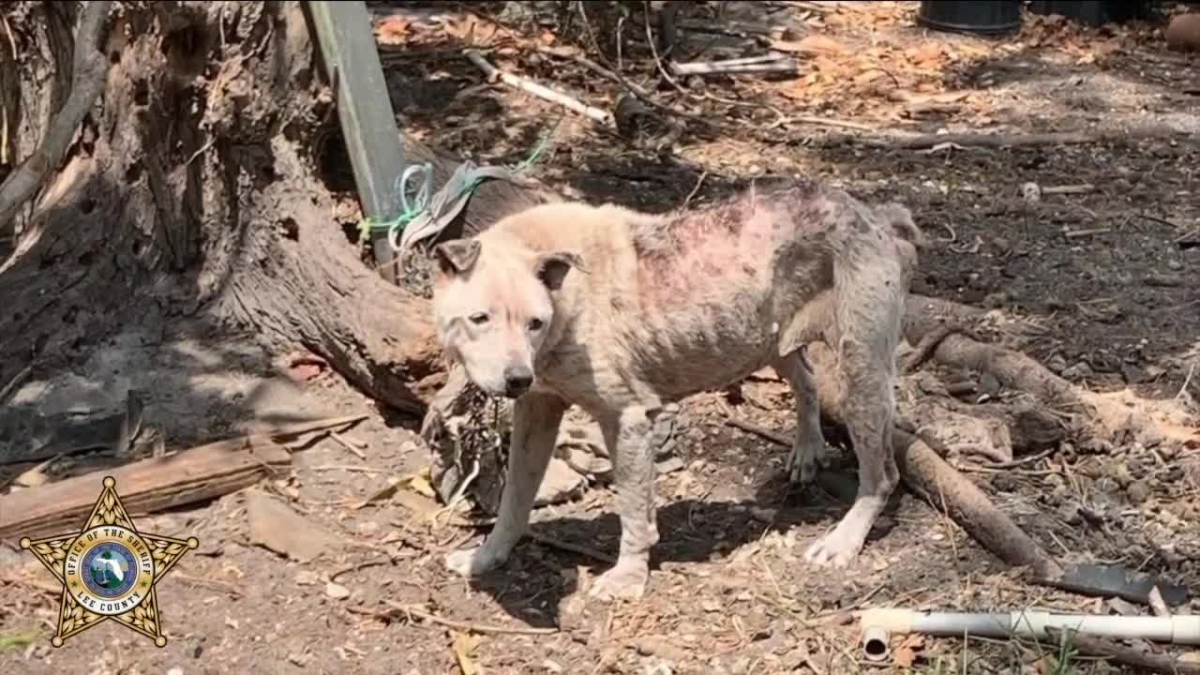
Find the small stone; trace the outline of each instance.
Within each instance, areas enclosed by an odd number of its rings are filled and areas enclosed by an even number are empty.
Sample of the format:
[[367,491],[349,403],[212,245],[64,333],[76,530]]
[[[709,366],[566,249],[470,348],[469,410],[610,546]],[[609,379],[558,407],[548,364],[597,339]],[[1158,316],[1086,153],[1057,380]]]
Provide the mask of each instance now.
[[1059,354],[1054,354],[1047,362],[1047,367],[1053,372],[1057,374],[1062,374],[1067,367],[1066,360]]
[[295,580],[298,586],[309,586],[318,584],[320,580],[318,575],[316,572],[309,570],[302,570],[296,573]]
[[1021,191],[1022,197],[1027,204],[1034,204],[1040,202],[1042,194],[1042,190],[1038,184],[1033,182],[1028,182],[1021,185]]
[[203,646],[197,638],[193,637],[189,637],[185,640],[184,649],[184,654],[192,658],[199,658],[201,655],[203,650]]
[[1090,366],[1085,362],[1080,362],[1062,371],[1062,377],[1069,380],[1082,380],[1093,376],[1094,372]]
[[1131,484],[1126,492],[1131,503],[1136,504],[1141,504],[1148,500],[1151,494],[1151,490],[1148,484],[1144,481],[1138,481]]
[[334,582],[328,582],[325,589],[326,595],[332,599],[339,600],[349,597],[351,593],[350,590],[343,586]]
[[177,666],[169,668],[166,672],[166,675],[184,675],[184,670],[180,667]]

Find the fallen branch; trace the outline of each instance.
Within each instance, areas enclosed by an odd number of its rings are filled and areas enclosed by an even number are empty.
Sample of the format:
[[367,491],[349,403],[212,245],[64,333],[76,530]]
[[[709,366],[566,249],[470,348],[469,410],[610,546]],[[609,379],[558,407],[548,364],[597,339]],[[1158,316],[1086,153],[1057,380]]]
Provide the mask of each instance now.
[[[1029,567],[1037,578],[1055,579],[1061,575],[1062,569],[1046,552],[1003,513],[993,505],[985,493],[947,463],[920,438],[896,426],[892,432],[892,447],[902,479],[911,490],[939,510],[943,511],[986,549],[1010,565]],[[835,356],[824,344],[815,343],[807,350],[814,368],[822,415],[844,426],[838,378],[835,373]]]
[[1165,654],[1157,654],[1141,649],[1122,645],[1112,640],[1080,634],[1073,631],[1066,635],[1057,629],[1047,627],[1046,631],[1052,635],[1052,645],[1066,644],[1075,648],[1083,655],[1101,658],[1155,673],[1161,673],[1169,675],[1200,675],[1200,664],[1186,662]]
[[513,88],[536,96],[576,112],[609,127],[615,126],[612,113],[585,104],[567,95],[517,75],[499,69],[488,62],[476,50],[466,50],[463,55],[486,74],[489,80],[499,80]]
[[11,173],[0,187],[0,228],[9,223],[19,210],[39,189],[49,174],[61,164],[80,124],[105,87],[110,60],[99,49],[100,38],[112,5],[111,0],[92,0],[82,11],[74,44],[71,91],[61,108],[49,123],[41,144]]

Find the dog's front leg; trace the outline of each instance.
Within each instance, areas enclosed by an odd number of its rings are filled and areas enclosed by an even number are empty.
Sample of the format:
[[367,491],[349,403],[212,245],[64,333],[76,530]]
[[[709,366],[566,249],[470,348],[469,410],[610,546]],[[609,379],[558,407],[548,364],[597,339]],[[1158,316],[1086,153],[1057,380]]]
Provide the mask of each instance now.
[[654,424],[645,407],[634,407],[601,421],[606,443],[614,463],[614,481],[616,489],[616,510],[620,519],[622,531],[619,555],[615,566],[598,577],[589,592],[591,596],[603,599],[611,599],[616,597],[639,598],[643,595],[649,575],[649,551],[658,540],[654,501],[655,467],[649,441]]
[[446,564],[452,570],[464,575],[478,575],[505,562],[513,548],[525,534],[532,507],[552,454],[563,414],[568,406],[561,398],[549,394],[529,393],[516,400],[513,411],[513,422],[506,480],[496,524],[481,546],[451,553],[446,557]]

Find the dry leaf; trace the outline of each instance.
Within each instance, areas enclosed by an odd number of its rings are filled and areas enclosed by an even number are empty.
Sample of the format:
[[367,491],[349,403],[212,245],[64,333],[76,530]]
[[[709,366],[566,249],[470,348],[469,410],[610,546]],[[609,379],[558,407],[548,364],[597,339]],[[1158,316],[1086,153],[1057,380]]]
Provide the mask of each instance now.
[[482,675],[482,670],[474,660],[473,655],[481,640],[478,636],[460,632],[456,632],[452,645],[452,650],[454,654],[462,675]]
[[914,664],[918,656],[917,652],[922,651],[924,647],[924,639],[922,635],[916,634],[910,634],[904,640],[892,653],[894,663],[905,668],[911,668]]
[[375,30],[378,42],[390,45],[398,45],[403,44],[407,41],[410,23],[399,17],[388,17],[382,21],[377,25]]

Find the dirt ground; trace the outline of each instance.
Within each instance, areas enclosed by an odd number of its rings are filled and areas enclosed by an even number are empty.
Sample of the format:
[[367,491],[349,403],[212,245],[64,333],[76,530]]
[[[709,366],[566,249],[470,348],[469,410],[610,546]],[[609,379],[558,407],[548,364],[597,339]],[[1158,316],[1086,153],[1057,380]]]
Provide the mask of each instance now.
[[[420,473],[430,457],[415,433],[419,421],[384,412],[330,373],[257,348],[251,336],[195,334],[182,325],[175,335],[125,336],[101,347],[74,372],[21,387],[13,401],[56,407],[114,408],[129,385],[147,392],[147,417],[175,448],[285,416],[368,414],[345,438],[365,444],[362,458],[334,438],[322,436],[295,452],[292,471],[204,506],[137,519],[138,528],[202,541],[158,586],[168,644],[164,649],[116,625],[98,626],[52,649],[59,595],[41,565],[10,542],[0,542],[0,670],[11,673],[672,673],[880,672],[1057,673],[1134,672],[1082,657],[1064,659],[1035,645],[968,637],[898,640],[884,664],[867,663],[844,611],[872,607],[1004,612],[1029,607],[1071,612],[1115,612],[1111,602],[1029,586],[929,504],[901,492],[850,570],[816,570],[802,561],[804,547],[845,513],[853,494],[853,459],[843,449],[830,479],[804,492],[789,491],[782,472],[788,450],[728,424],[736,417],[788,435],[791,404],[785,383],[754,377],[735,390],[700,395],[683,403],[674,469],[658,478],[660,532],[646,599],[609,605],[587,601],[583,590],[616,552],[619,530],[608,489],[597,485],[570,503],[538,509],[533,528],[543,542],[523,541],[505,567],[473,583],[448,574],[440,557],[485,532],[413,512],[411,499],[365,501],[393,481]],[[526,157],[541,134],[554,130],[536,174],[558,189],[656,211],[714,200],[756,175],[798,174],[836,181],[865,199],[900,199],[933,240],[912,290],[1000,311],[1020,327],[1004,338],[1073,382],[1098,390],[1132,389],[1145,398],[1175,398],[1200,414],[1200,147],[1193,137],[1108,137],[1098,142],[999,149],[945,145],[925,150],[864,145],[843,138],[855,134],[1107,132],[1150,125],[1200,133],[1200,60],[1166,52],[1160,23],[1088,30],[1028,15],[1020,35],[991,39],[930,32],[913,24],[916,2],[842,3],[731,3],[719,20],[712,2],[687,14],[688,25],[787,29],[769,37],[785,50],[811,36],[825,38],[825,55],[800,55],[799,77],[713,77],[653,93],[722,125],[709,139],[690,130],[662,149],[653,130],[635,143],[601,131],[554,106],[484,79],[459,53],[464,43],[491,48],[493,62],[608,109],[622,89],[570,61],[532,51],[530,44],[557,45],[553,37],[517,20],[508,28],[466,14],[455,3],[399,9],[373,2],[393,100],[406,132],[480,161],[512,164]],[[992,468],[975,456],[950,458],[1041,544],[1067,562],[1116,562],[1200,589],[1200,450],[1118,445],[1103,455],[1066,445],[1011,470]],[[265,549],[250,534],[247,504],[265,494],[285,502],[335,545],[316,561],[295,561]],[[767,53],[753,40],[682,28],[680,61]],[[647,84],[656,68],[632,13],[621,53],[626,77]],[[973,372],[950,372],[928,365],[942,380],[972,382],[966,401],[1017,397]],[[0,467],[0,487],[29,466]],[[446,621],[437,624],[404,611],[405,606]],[[470,638],[467,624],[494,628]],[[1175,611],[1200,611],[1200,598]],[[399,491],[421,490],[419,477]]]

